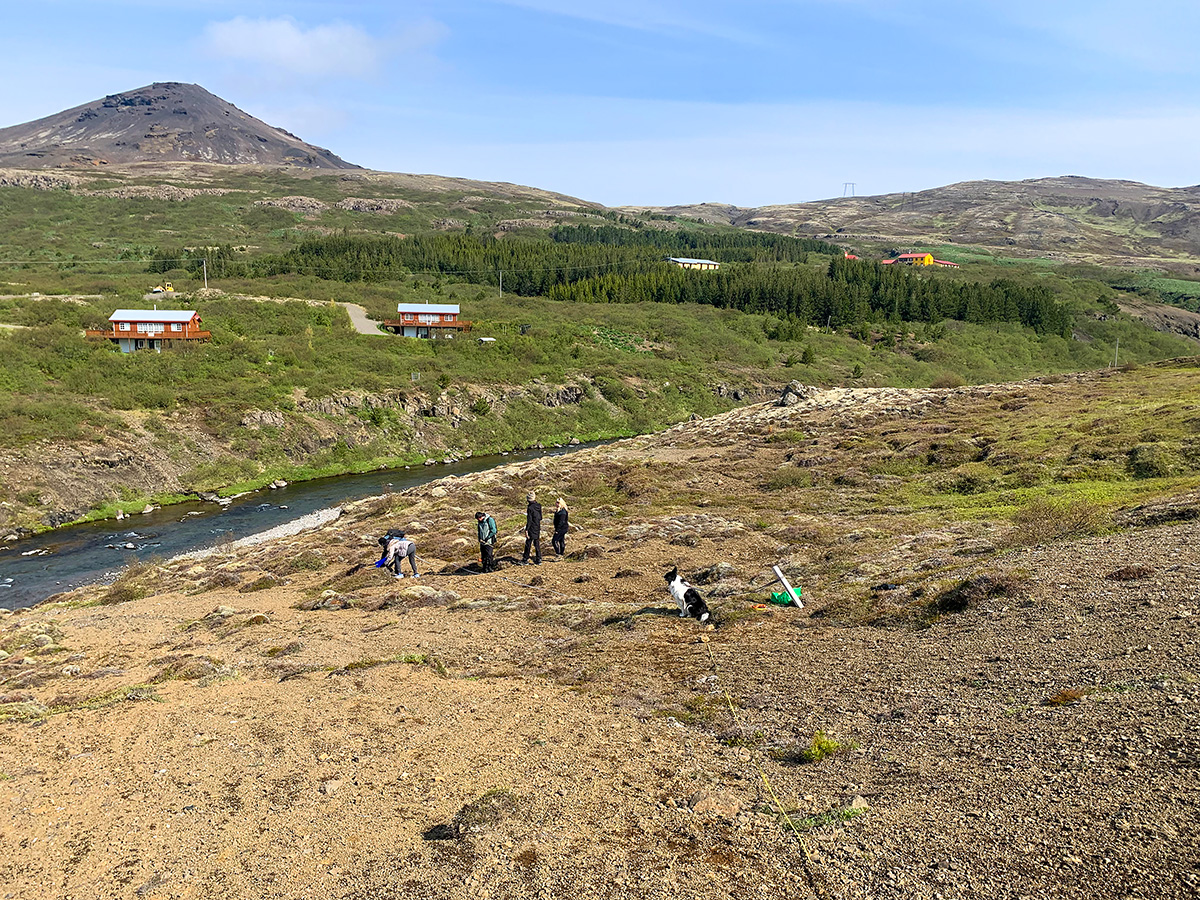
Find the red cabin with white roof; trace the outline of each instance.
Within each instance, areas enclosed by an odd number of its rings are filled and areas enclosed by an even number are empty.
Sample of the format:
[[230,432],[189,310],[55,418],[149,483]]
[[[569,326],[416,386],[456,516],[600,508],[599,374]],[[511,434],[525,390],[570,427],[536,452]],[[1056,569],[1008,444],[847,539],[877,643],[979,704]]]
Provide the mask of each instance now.
[[89,330],[85,333],[90,337],[106,338],[117,343],[122,352],[132,352],[143,349],[159,350],[175,341],[209,341],[212,333],[201,329],[201,319],[197,312],[189,310],[146,310],[118,309],[109,318],[110,330]]

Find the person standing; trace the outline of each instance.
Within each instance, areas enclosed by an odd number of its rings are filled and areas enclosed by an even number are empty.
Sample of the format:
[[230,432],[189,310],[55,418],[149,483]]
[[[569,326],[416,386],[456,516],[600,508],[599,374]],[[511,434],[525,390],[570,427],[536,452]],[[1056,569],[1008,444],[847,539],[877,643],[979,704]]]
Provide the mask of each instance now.
[[494,518],[480,511],[475,514],[480,551],[482,568],[483,573],[496,571],[494,556],[494,549],[497,537],[497,528]]
[[557,501],[553,517],[553,524],[552,547],[555,553],[560,556],[565,554],[565,539],[568,529],[568,509],[561,496]]
[[534,565],[541,565],[540,538],[540,532],[542,520],[542,506],[537,502],[535,493],[531,490],[527,495],[526,525],[525,529],[526,537],[521,564],[528,564],[531,547],[534,553]]

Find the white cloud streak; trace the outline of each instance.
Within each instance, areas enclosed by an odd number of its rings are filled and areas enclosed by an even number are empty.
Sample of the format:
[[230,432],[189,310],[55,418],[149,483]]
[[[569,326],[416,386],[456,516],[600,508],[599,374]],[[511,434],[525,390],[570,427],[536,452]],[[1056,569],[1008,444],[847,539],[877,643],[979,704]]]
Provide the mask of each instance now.
[[377,71],[382,55],[381,43],[356,26],[339,22],[306,28],[289,17],[269,19],[253,19],[240,16],[227,21],[209,23],[205,29],[201,44],[215,56],[308,79],[332,76],[366,77]]
[[743,28],[744,18],[719,14],[724,7],[682,2],[678,0],[609,0],[600,4],[580,3],[575,0],[492,0],[499,4],[571,19],[662,35],[695,34],[718,38],[727,42],[756,45],[763,43],[763,37]]

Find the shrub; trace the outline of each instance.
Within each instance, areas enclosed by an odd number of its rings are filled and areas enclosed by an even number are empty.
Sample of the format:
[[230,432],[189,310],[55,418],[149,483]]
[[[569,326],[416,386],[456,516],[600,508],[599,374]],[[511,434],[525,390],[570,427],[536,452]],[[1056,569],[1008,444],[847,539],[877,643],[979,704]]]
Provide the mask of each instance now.
[[461,838],[471,833],[489,830],[514,813],[518,806],[516,796],[507,789],[497,788],[487,792],[477,799],[463,806],[455,816],[451,824],[455,835]]
[[1143,565],[1131,565],[1122,567],[1112,572],[1105,576],[1105,580],[1118,581],[1126,581],[1137,580],[1153,574],[1155,570],[1151,567]]
[[1178,452],[1160,443],[1138,444],[1127,453],[1127,467],[1131,475],[1136,478],[1171,477],[1182,473],[1186,468]]
[[1067,502],[1039,498],[1015,514],[1012,520],[1015,527],[1005,537],[1005,543],[1011,546],[1030,545],[1069,537],[1099,534],[1112,528],[1112,515],[1097,503],[1086,500],[1078,500]]
[[788,748],[782,748],[771,751],[769,755],[782,762],[798,764],[804,764],[818,762],[831,756],[846,748],[839,742],[831,738],[823,730],[816,730],[808,746],[795,746]]
[[1075,688],[1065,688],[1047,697],[1043,701],[1043,705],[1050,706],[1058,706],[1071,705],[1080,701],[1086,694],[1086,690]]
[[1001,597],[1011,597],[1019,595],[1027,591],[1031,583],[1028,578],[1005,573],[1000,575],[984,574],[967,579],[949,589],[938,594],[929,604],[931,610],[938,613],[961,612],[985,600]]
[[930,387],[943,389],[956,388],[964,386],[966,382],[959,375],[952,373],[945,373],[935,378],[931,383]]
[[100,598],[101,604],[117,604],[142,599],[150,594],[157,571],[157,567],[150,563],[135,563],[127,567]]
[[811,471],[793,466],[785,466],[772,473],[768,478],[764,486],[767,490],[774,491],[811,487],[813,483],[813,477]]

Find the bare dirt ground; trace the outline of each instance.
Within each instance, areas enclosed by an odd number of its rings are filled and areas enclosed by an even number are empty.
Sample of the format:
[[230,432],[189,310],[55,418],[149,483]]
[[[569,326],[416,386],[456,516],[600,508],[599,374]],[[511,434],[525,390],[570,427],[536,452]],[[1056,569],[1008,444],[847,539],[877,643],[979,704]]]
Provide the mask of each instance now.
[[[563,458],[536,460],[351,505],[339,519],[305,535],[166,564],[0,619],[0,678],[0,896],[26,898],[968,898],[1183,898],[1200,896],[1200,575],[1198,496],[1175,497],[1170,515],[1134,517],[1140,526],[1081,540],[999,550],[988,522],[910,520],[889,530],[858,502],[874,488],[832,489],[819,511],[762,486],[790,449],[770,436],[803,427],[815,458],[845,435],[857,411],[901,424],[973,401],[971,391],[827,392],[788,409],[763,405]],[[573,503],[567,555],[538,566],[518,567],[525,490]],[[379,532],[404,524],[422,553],[422,579],[395,581],[372,567]],[[661,575],[676,562],[710,600],[716,627],[677,618]],[[488,509],[500,522],[502,571],[475,575],[474,509]],[[804,588],[806,609],[765,604],[777,562]],[[819,731],[840,746],[824,760],[801,761]],[[938,615],[911,616],[923,596],[942,598]],[[975,593],[939,595],[940,588],[971,578]],[[853,616],[855,603],[893,614]]]

